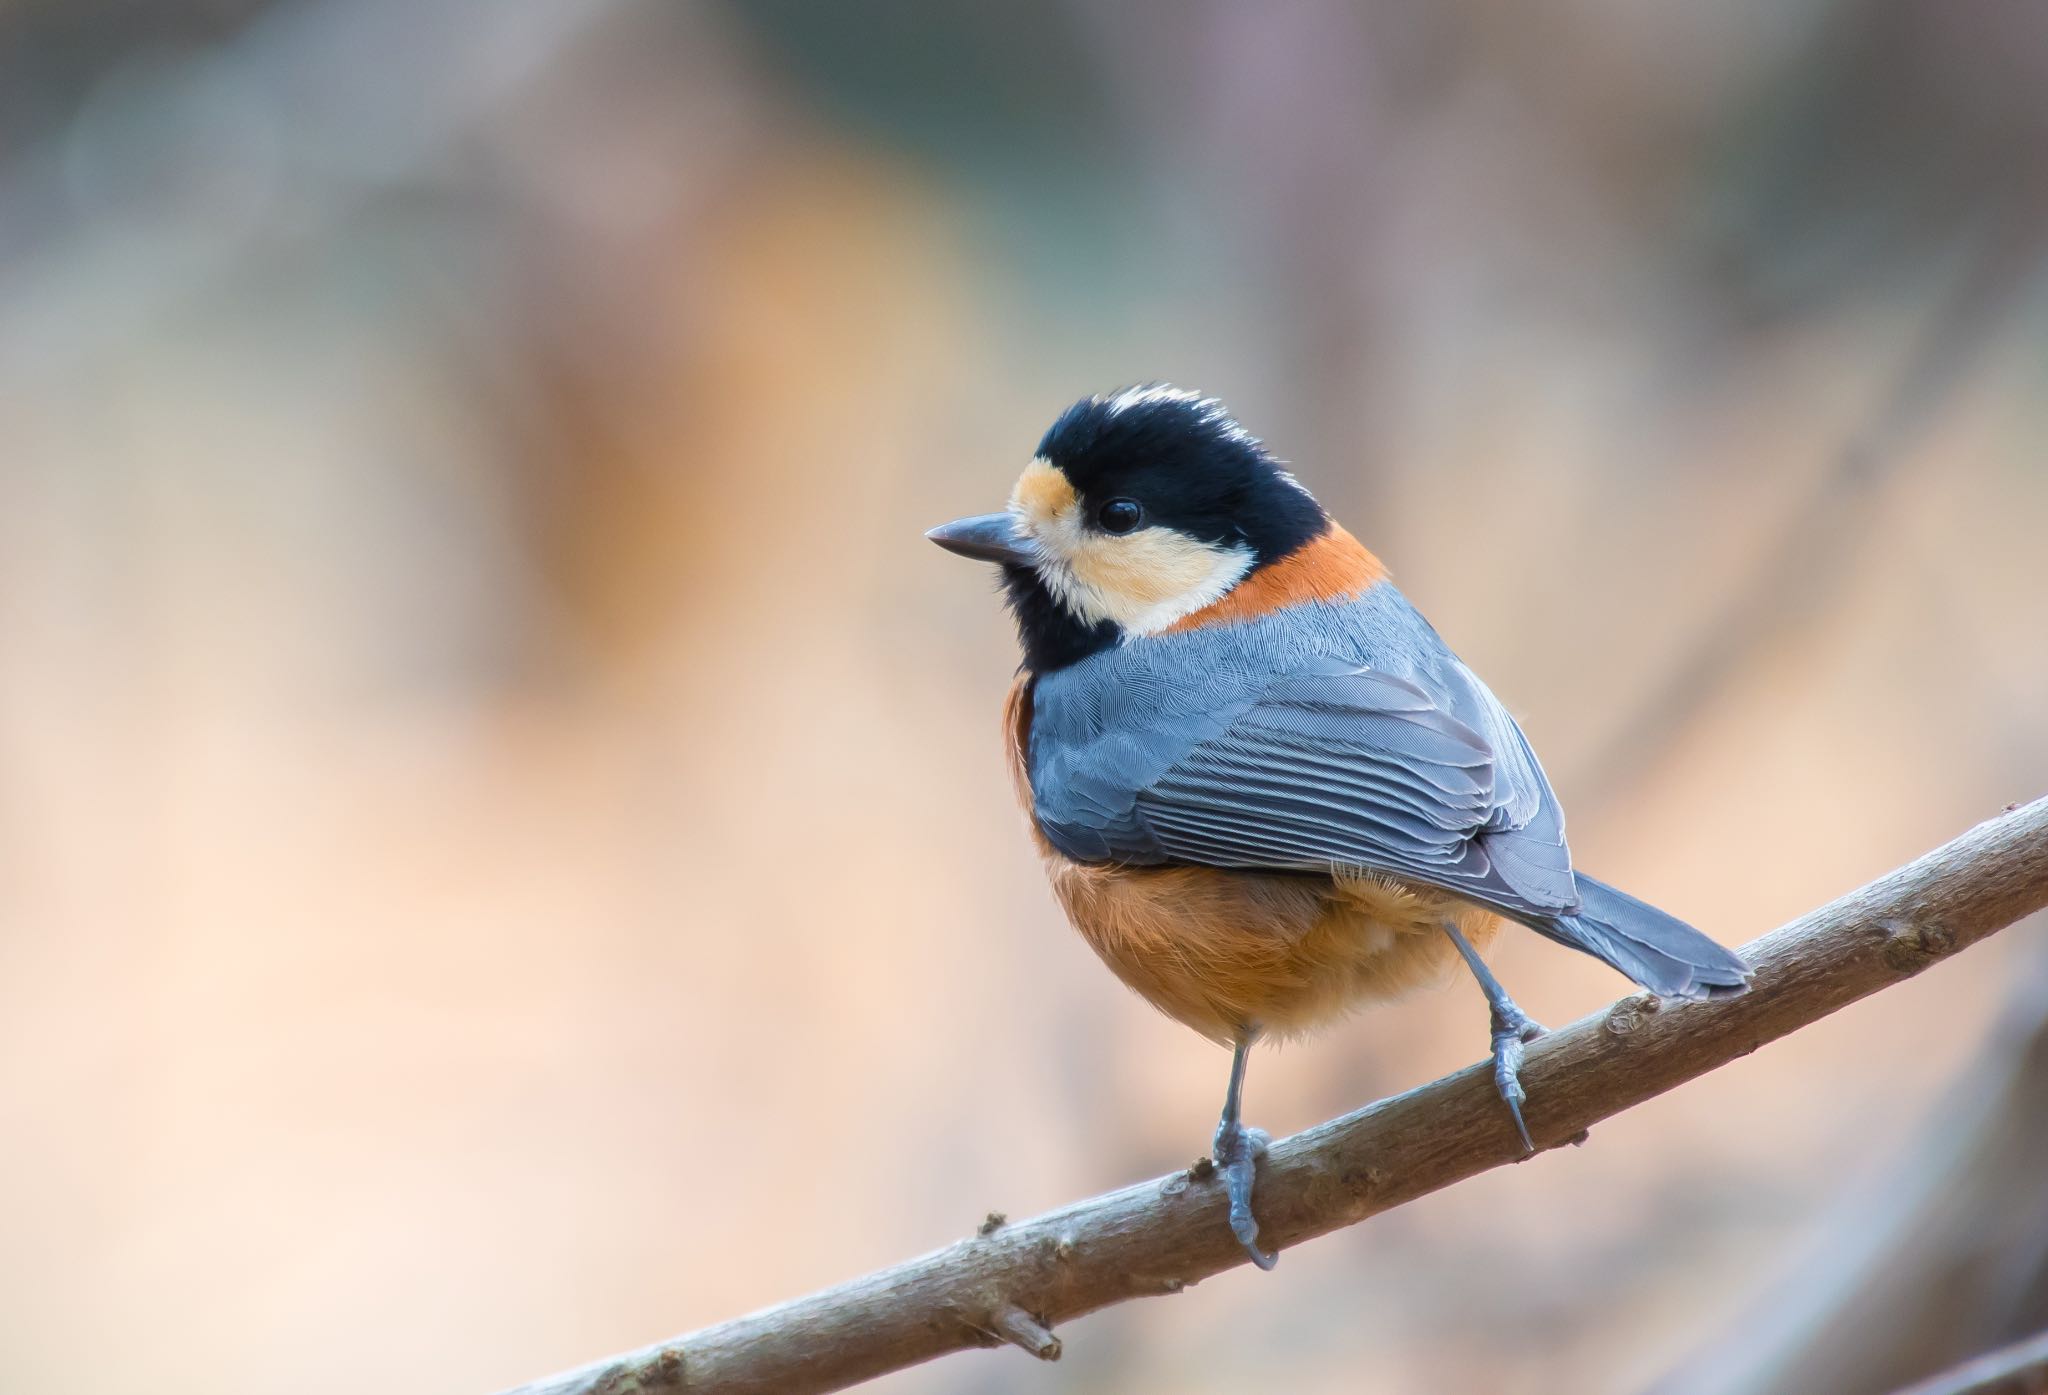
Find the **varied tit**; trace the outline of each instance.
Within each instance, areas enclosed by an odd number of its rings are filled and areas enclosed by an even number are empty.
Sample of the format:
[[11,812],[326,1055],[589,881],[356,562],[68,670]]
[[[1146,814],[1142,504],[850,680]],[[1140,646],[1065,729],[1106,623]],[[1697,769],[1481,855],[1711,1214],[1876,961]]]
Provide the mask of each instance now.
[[1349,534],[1216,400],[1162,385],[1080,400],[1051,425],[1001,513],[959,520],[927,535],[950,552],[998,564],[1024,656],[1003,720],[1009,761],[1055,893],[1072,923],[1122,981],[1163,1012],[1234,1051],[1213,1153],[1228,1193],[1231,1229],[1257,1264],[1270,1267],[1250,1205],[1264,1134],[1243,1125],[1240,1108],[1248,1049],[1263,1035],[1295,1035],[1434,979],[1462,959],[1490,1004],[1493,1076],[1525,1149],[1531,1149],[1518,1074],[1525,1044],[1543,1032],[1505,993],[1481,957],[1505,918],[1596,957],[1663,998],[1715,997],[1743,992],[1751,973],[1741,958],[1682,922],[1573,869],[1560,805],[1516,721],[1391,583],[1383,563]]

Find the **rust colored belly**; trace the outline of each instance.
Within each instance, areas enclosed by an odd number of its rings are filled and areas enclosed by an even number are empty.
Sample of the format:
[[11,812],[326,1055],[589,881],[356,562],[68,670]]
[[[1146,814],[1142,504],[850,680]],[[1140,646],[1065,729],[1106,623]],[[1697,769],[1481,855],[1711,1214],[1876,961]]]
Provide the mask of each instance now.
[[[1194,866],[1139,868],[1081,864],[1061,856],[1034,826],[1033,832],[1057,898],[1075,927],[1124,983],[1169,1016],[1212,1039],[1227,1042],[1253,1029],[1285,1036],[1308,1032],[1355,1009],[1440,979],[1459,957],[1443,926],[1453,922],[1479,950],[1489,946],[1500,924],[1495,914],[1441,891],[1374,876],[1233,872]],[[1025,767],[1030,715],[1030,680],[1020,677],[1005,704],[1004,725],[1012,782],[1029,819],[1032,798]]]
[[1227,1042],[1253,1028],[1284,1036],[1307,1032],[1361,1007],[1440,979],[1459,960],[1443,925],[1453,922],[1479,948],[1489,944],[1500,923],[1492,913],[1434,889],[1409,887],[1378,877],[1243,873],[1196,867],[1125,868],[1079,865],[1049,852],[1047,864],[1054,891],[1075,927],[1124,983],[1164,1013],[1212,1039]]

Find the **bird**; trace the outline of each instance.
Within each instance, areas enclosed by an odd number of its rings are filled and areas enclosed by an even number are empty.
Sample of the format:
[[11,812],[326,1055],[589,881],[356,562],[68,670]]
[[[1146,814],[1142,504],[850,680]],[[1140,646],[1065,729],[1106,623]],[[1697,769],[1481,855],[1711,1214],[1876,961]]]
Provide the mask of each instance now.
[[1162,382],[1081,398],[1053,421],[999,512],[961,518],[925,535],[948,552],[995,565],[1023,654],[1001,718],[1007,764],[1055,897],[1076,930],[1122,982],[1157,1009],[1233,1052],[1211,1158],[1226,1187],[1230,1231],[1262,1270],[1278,1262],[1261,1244],[1251,1200],[1268,1135],[1244,1124],[1242,1102],[1249,1051],[1260,1039],[1296,1037],[1466,967],[1488,1003],[1493,1081],[1524,1152],[1533,1152],[1520,1077],[1525,1047],[1545,1031],[1506,992],[1482,956],[1506,922],[1597,958],[1663,999],[1717,998],[1745,992],[1752,972],[1742,958],[1686,923],[1576,869],[1559,801],[1519,724],[1393,583],[1386,565],[1328,514],[1292,471],[1215,398]]

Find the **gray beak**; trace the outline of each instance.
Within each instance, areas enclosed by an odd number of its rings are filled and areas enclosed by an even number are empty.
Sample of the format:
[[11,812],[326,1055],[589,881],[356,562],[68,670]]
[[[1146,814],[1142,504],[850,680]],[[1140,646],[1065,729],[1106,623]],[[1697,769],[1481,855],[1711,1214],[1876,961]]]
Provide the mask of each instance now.
[[1021,567],[1033,566],[1036,558],[1029,542],[1017,536],[1009,513],[996,513],[958,520],[927,531],[926,537],[944,549],[967,558]]

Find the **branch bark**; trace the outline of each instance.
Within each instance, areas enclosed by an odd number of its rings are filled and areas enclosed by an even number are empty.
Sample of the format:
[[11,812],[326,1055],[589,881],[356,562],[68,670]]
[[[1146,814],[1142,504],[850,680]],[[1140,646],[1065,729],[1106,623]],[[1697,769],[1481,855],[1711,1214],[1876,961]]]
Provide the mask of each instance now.
[[[1056,1324],[1130,1298],[1169,1294],[1247,1260],[1226,1227],[1223,1188],[1204,1163],[1190,1169],[1112,1192],[1022,1222],[991,1226],[946,1248],[814,1294],[520,1388],[506,1395],[622,1395],[655,1391],[791,1395],[829,1391],[964,1348],[1011,1342],[1046,1360],[1059,1354]],[[1539,1150],[1582,1140],[1589,1127],[1957,954],[2048,903],[2048,798],[1979,825],[1956,840],[1746,946],[1757,980],[1750,994],[1714,1003],[1663,1003],[1648,994],[1633,995],[1544,1038],[1530,1048],[1523,1072],[1529,1127]],[[1262,1236],[1284,1249],[1520,1158],[1519,1144],[1482,1064],[1276,1142],[1260,1168],[1256,1201]]]

